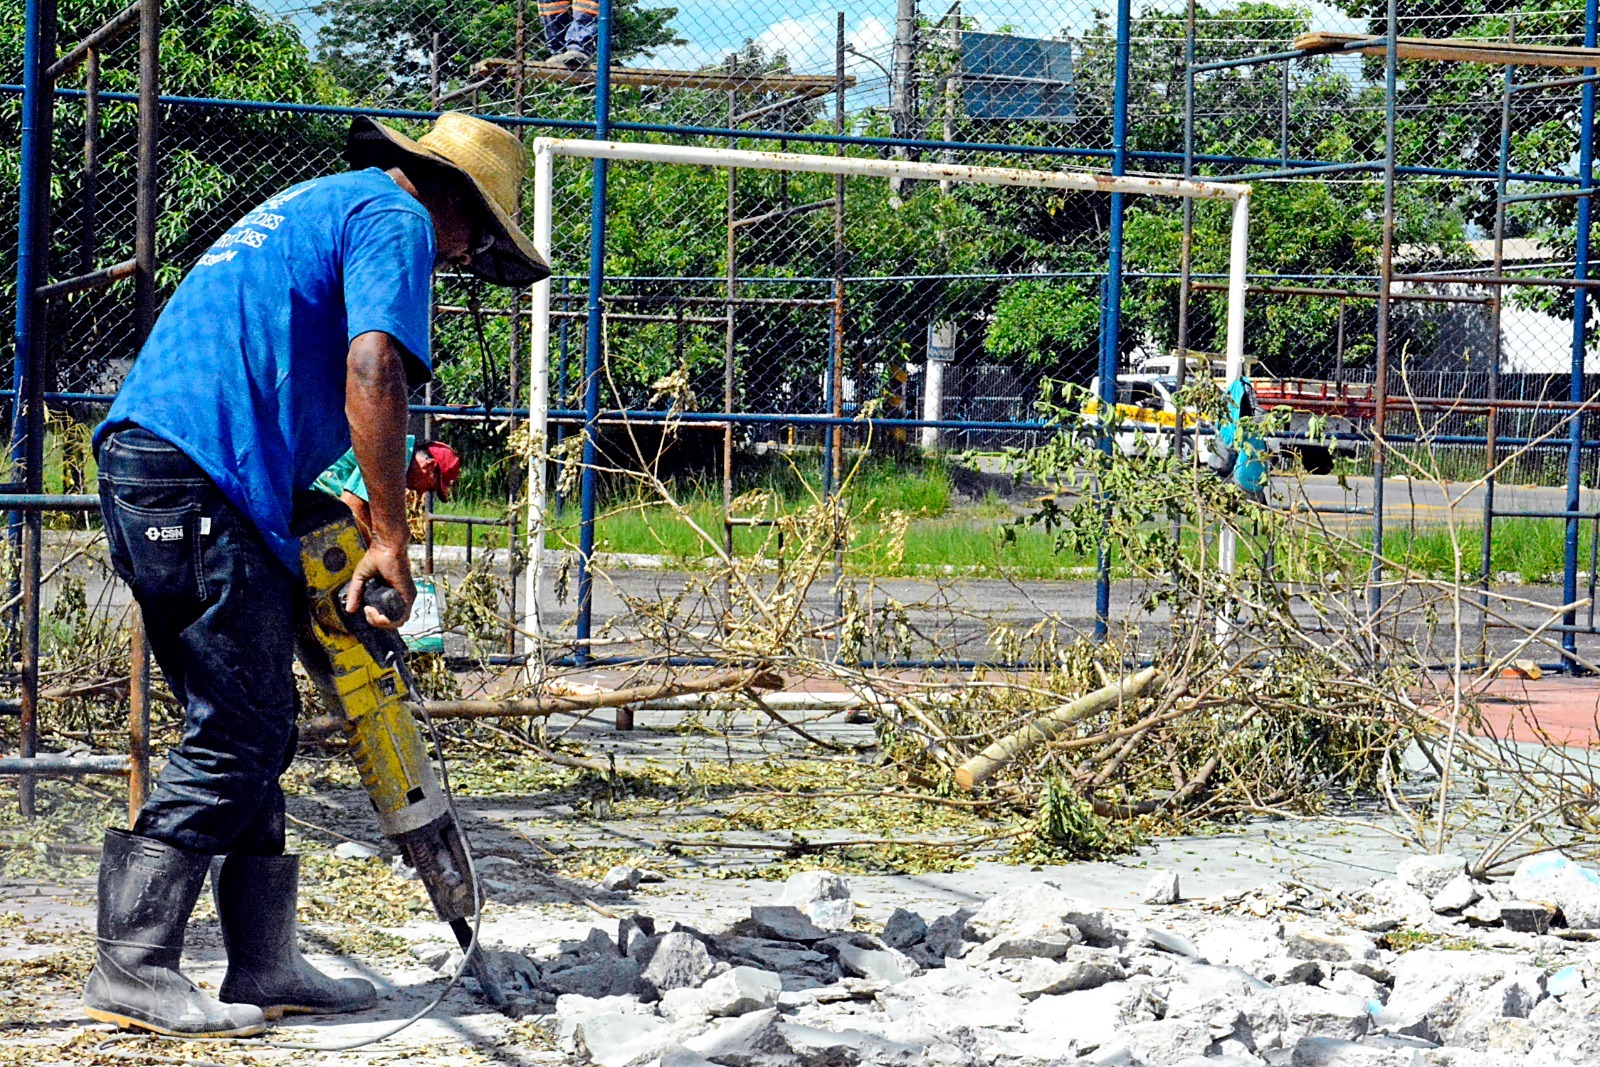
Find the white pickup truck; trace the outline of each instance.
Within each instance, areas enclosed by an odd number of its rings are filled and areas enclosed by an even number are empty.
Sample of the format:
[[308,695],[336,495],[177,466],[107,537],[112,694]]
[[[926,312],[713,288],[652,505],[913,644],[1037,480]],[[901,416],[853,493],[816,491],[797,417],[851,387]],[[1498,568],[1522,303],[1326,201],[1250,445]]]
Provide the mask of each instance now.
[[[1176,356],[1158,356],[1145,360],[1136,371],[1118,375],[1115,403],[1118,429],[1112,438],[1118,450],[1130,456],[1142,448],[1155,448],[1159,454],[1168,454],[1173,446],[1179,414],[1173,398],[1178,386]],[[1268,453],[1288,458],[1298,454],[1308,473],[1331,473],[1335,453],[1354,453],[1356,442],[1341,436],[1356,433],[1356,423],[1346,416],[1302,409],[1286,396],[1287,403],[1278,403],[1277,380],[1249,378],[1262,414],[1282,406],[1291,408],[1287,431],[1295,436],[1266,436],[1265,441]],[[1206,424],[1192,408],[1183,414],[1183,452],[1198,448],[1202,461],[1210,461],[1212,433],[1192,433]],[[1226,369],[1220,359],[1201,360],[1191,356],[1185,369],[1186,376],[1207,375],[1221,383]],[[1098,423],[1098,400],[1091,399],[1083,405],[1084,422],[1091,427]],[[1096,376],[1089,387],[1094,397],[1100,396],[1100,380]],[[1322,439],[1311,443],[1302,436],[1315,431]]]

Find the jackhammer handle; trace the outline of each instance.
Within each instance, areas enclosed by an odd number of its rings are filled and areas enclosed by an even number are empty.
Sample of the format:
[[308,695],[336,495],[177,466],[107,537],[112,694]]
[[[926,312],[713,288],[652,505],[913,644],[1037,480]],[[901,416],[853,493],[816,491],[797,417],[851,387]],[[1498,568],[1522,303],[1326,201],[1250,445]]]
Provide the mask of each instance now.
[[396,589],[378,579],[373,578],[367,580],[363,587],[362,601],[365,606],[370,606],[391,621],[397,621],[405,615],[404,601]]

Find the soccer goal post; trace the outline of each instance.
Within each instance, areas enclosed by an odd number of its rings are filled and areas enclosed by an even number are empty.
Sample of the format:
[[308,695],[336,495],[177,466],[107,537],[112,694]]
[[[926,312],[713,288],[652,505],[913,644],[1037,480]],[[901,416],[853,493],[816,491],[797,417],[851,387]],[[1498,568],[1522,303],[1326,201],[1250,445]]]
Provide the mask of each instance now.
[[[539,137],[533,141],[534,171],[533,242],[548,261],[551,255],[555,157],[567,157],[616,161],[955,183],[1232,202],[1232,213],[1225,338],[1226,376],[1228,384],[1243,374],[1245,300],[1250,186],[1237,183],[1143,176],[1118,176],[1086,171],[1058,171],[700,147],[658,143],[601,141]],[[547,505],[551,282],[547,279],[532,287],[529,363],[529,491],[522,627],[527,654],[536,654],[543,635],[538,612]]]

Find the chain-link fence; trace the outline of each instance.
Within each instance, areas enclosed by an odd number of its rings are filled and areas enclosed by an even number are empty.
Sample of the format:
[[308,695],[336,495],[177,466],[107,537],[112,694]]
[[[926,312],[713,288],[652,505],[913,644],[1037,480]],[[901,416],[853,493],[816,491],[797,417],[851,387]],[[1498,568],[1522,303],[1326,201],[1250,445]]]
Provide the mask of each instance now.
[[[1035,168],[1112,168],[1122,147],[1128,173],[1256,176],[1245,352],[1258,381],[1315,382],[1338,403],[1308,410],[1349,418],[1343,475],[1365,474],[1378,360],[1378,290],[1387,271],[1571,275],[1579,250],[1578,200],[1525,200],[1496,215],[1502,109],[1506,110],[1510,194],[1572,187],[1581,129],[1578,87],[1505,95],[1502,65],[1403,61],[1397,94],[1385,94],[1383,55],[1331,52],[1242,67],[1227,64],[1292,49],[1305,32],[1382,33],[1385,13],[1372,3],[1312,10],[1284,5],[1136,5],[1120,42],[1116,16],[1087,4],[965,0],[935,7],[883,0],[820,8],[612,0],[609,136],[622,140]],[[1185,208],[1177,202],[1130,197],[1120,224],[1120,284],[1111,285],[1113,210],[1109,195],[630,164],[611,168],[604,206],[602,413],[696,411],[708,417],[672,442],[643,445],[672,477],[750,488],[736,471],[762,471],[774,455],[820,486],[831,476],[828,425],[794,416],[893,419],[845,427],[837,443],[891,457],[930,447],[994,455],[1042,440],[1041,382],[1089,385],[1111,357],[1126,372],[1177,347],[1221,353],[1229,220],[1225,204],[1193,204],[1190,294],[1183,296]],[[162,5],[159,297],[164,298],[218,233],[270,194],[336,169],[350,115],[369,111],[414,134],[440,109],[469,109],[532,136],[593,136],[597,104],[587,5],[376,0],[170,0]],[[1597,385],[1583,338],[1573,380],[1573,290],[1402,282],[1387,328],[1387,429],[1401,455],[1445,457],[1451,478],[1476,479],[1487,469],[1488,399],[1496,396],[1504,481],[1567,486],[1570,412],[1554,406]],[[510,437],[529,402],[527,297],[442,276],[436,289],[436,381],[414,398],[429,427],[469,456],[461,514],[511,524],[523,488]],[[134,41],[127,38],[58,83],[51,151],[49,278],[57,280],[116,265],[132,256],[138,130]],[[131,278],[48,302],[42,372],[58,444],[96,420],[136,354]],[[572,440],[583,419],[594,171],[586,160],[562,159],[555,172],[550,373],[555,444]],[[1400,5],[1402,33],[1581,45],[1584,11],[1571,5],[1498,11]],[[0,218],[18,217],[21,47],[13,47],[1,110]],[[118,13],[119,0],[81,0],[58,9],[61,51]],[[1385,119],[1395,120],[1392,261],[1383,264]],[[4,359],[11,370],[15,245],[0,246]],[[510,546],[509,526],[435,530],[438,540]],[[50,467],[50,488],[83,488],[82,448]],[[604,431],[613,461],[630,430],[613,416]],[[1107,341],[1107,299],[1120,288],[1118,332]],[[20,42],[22,2],[9,0],[5,25]],[[1593,480],[1595,452],[1584,447],[1578,478]],[[1118,45],[1127,46],[1127,85],[1119,92]]]

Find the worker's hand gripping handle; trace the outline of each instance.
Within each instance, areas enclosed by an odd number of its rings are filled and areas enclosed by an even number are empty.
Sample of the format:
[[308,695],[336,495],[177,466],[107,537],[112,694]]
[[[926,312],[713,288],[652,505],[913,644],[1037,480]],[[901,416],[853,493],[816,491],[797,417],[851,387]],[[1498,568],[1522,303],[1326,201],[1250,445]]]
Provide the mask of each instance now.
[[[370,607],[392,622],[406,617],[405,604],[399,592],[380,578],[372,577],[363,582],[361,604],[363,608]],[[373,629],[362,609],[350,614],[342,608],[347,599],[348,584],[337,592],[336,602],[346,629],[353,634],[360,635]]]
[[363,584],[362,601],[364,606],[373,608],[390,621],[400,620],[406,616],[406,606],[399,592],[389,585],[376,578],[370,578]]

